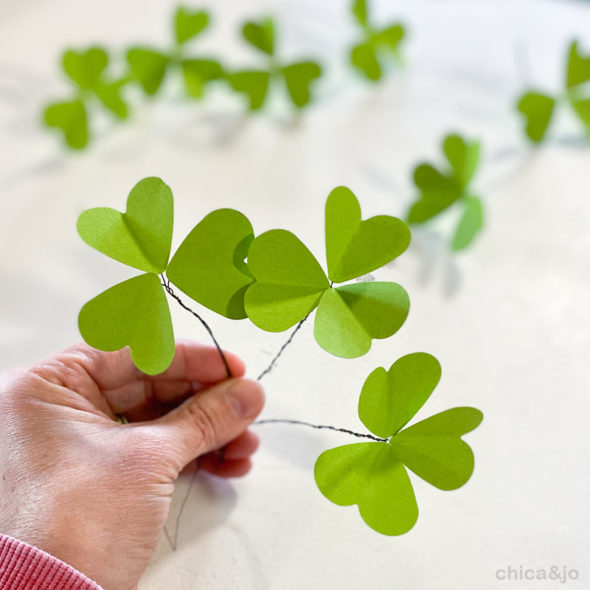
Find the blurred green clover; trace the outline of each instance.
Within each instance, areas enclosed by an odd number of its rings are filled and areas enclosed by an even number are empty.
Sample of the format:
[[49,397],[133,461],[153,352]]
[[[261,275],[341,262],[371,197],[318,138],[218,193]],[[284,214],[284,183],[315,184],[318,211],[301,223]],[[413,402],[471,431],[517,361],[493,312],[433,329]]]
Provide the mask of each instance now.
[[567,58],[565,78],[565,87],[561,95],[554,96],[535,89],[528,90],[518,99],[517,108],[523,118],[526,136],[534,143],[541,143],[546,136],[557,106],[563,103],[569,104],[573,111],[584,127],[586,136],[590,138],[590,55],[582,55],[578,40],[573,40],[569,46]]
[[312,61],[301,61],[290,63],[283,63],[276,58],[276,37],[274,21],[268,17],[258,21],[245,22],[242,28],[242,35],[245,41],[263,55],[266,62],[265,67],[237,71],[227,74],[227,79],[234,90],[246,96],[250,111],[256,111],[261,110],[266,102],[272,81],[282,82],[292,103],[297,109],[301,109],[308,105],[312,98],[311,86],[322,75],[322,69],[319,63]]
[[448,163],[446,169],[440,170],[429,163],[421,163],[414,169],[413,180],[419,192],[407,215],[407,223],[412,224],[422,224],[437,216],[458,202],[463,209],[451,243],[452,249],[456,251],[464,249],[469,246],[484,226],[483,205],[481,199],[473,194],[470,185],[480,160],[480,143],[476,141],[469,142],[457,134],[450,134],[443,139],[442,149]]
[[393,56],[397,62],[401,64],[400,46],[406,35],[405,27],[400,23],[393,23],[382,28],[377,28],[370,23],[369,15],[368,0],[353,0],[352,7],[352,14],[362,32],[362,39],[350,49],[350,61],[353,66],[368,79],[375,82],[381,80],[383,73],[383,59],[389,56]]

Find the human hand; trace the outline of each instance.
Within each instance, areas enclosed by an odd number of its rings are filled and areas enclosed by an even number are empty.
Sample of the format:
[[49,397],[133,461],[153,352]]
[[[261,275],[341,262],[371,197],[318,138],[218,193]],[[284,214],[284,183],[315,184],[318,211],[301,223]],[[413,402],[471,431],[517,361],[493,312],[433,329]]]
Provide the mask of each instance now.
[[[243,476],[251,467],[250,456],[258,447],[258,438],[246,428],[263,408],[264,396],[257,382],[241,379],[246,368],[236,356],[226,353],[233,379],[226,380],[225,368],[216,349],[186,342],[177,344],[175,359],[166,373],[153,377],[144,375],[133,364],[128,350],[101,352],[84,345],[75,346],[24,372],[9,374],[0,379],[0,532],[32,544],[63,560],[100,584],[106,590],[130,590],[136,587],[154,551],[169,510],[174,483],[181,470],[198,456],[201,468],[224,477]],[[117,422],[115,414],[125,414],[130,423],[124,425]],[[222,463],[216,450],[225,446]]]

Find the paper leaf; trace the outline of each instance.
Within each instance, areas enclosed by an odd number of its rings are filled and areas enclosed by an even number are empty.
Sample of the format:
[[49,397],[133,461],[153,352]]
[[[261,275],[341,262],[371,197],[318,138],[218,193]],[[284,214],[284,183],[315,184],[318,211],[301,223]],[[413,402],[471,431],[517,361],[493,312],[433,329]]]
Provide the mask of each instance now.
[[190,232],[174,255],[166,271],[168,279],[194,300],[208,308],[230,319],[239,319],[247,317],[244,307],[244,294],[253,279],[244,260],[254,236],[252,227],[248,219],[240,212],[230,209],[220,209],[209,214]]
[[383,282],[369,282],[346,285],[325,291],[320,300],[314,324],[314,336],[319,345],[333,355],[345,358],[354,358],[364,355],[371,349],[372,339],[387,338],[396,333],[406,320],[409,310],[409,298],[404,288],[395,283]]
[[573,41],[570,46],[568,53],[566,80],[566,85],[568,90],[590,81],[590,56],[584,56],[579,52],[579,41]]
[[62,61],[63,68],[66,73],[80,88],[87,89],[91,89],[98,83],[103,72],[108,64],[108,56],[105,50],[101,47],[91,47],[85,51],[68,50],[63,54]]
[[69,147],[76,149],[82,149],[88,144],[88,129],[87,114],[85,106],[83,102],[79,100],[68,102],[60,102],[51,104],[47,106],[44,112],[44,121],[47,126],[60,129],[63,133],[65,140]]
[[279,332],[289,328],[301,320],[316,307],[322,294],[329,286],[329,282],[317,260],[300,240],[293,234],[285,230],[270,230],[257,237],[251,244],[248,254],[248,268],[257,281],[247,289],[244,302],[247,315],[255,325],[266,331]]
[[350,61],[353,66],[354,67],[359,70],[369,79],[373,81],[377,81],[381,79],[382,75],[382,71],[381,66],[377,58],[376,51],[374,44],[369,41],[368,42],[364,42],[353,47],[350,54]]
[[347,187],[337,187],[330,194],[326,202],[325,217],[326,247],[329,276],[332,281],[340,283],[363,275],[373,271],[390,262],[406,250],[410,242],[410,231],[404,222],[394,217],[382,215],[362,221],[360,205],[354,194]]
[[378,42],[389,47],[390,50],[399,58],[399,46],[405,37],[406,32],[405,27],[401,24],[397,23],[383,29],[377,36]]
[[160,373],[167,369],[174,357],[175,345],[172,325],[168,303],[157,275],[149,273],[131,279],[112,287],[84,305],[79,315],[79,329],[82,336],[89,345],[104,351],[115,351],[130,345],[132,360],[140,370],[151,375]]
[[368,13],[367,0],[354,0],[352,6],[352,12],[358,22],[362,27],[367,26],[368,22]]
[[322,72],[321,67],[317,63],[310,61],[292,64],[281,69],[286,85],[288,93],[294,105],[298,108],[303,108],[311,101],[311,94],[310,87],[314,80],[320,77]]
[[580,99],[572,99],[571,102],[572,107],[585,126],[586,128],[586,132],[590,134],[590,98],[582,98]]
[[170,189],[160,178],[150,177],[139,181],[129,193],[126,213],[121,213],[113,209],[103,207],[86,210],[80,215],[77,225],[79,234],[86,243],[111,258],[138,269],[148,272],[159,273],[165,270],[170,252],[173,226],[173,197]]
[[410,207],[407,218],[408,222],[413,224],[422,223],[427,221],[449,207],[461,197],[462,193],[461,188],[454,179],[444,175],[431,165],[426,162],[417,166],[414,171],[414,183],[420,189],[421,193],[418,198]]
[[177,44],[181,45],[197,36],[207,28],[209,24],[209,14],[205,11],[192,11],[182,6],[177,9],[174,20],[175,35]]
[[126,56],[131,72],[132,77],[141,85],[145,93],[149,95],[153,95],[159,90],[171,59],[166,55],[158,51],[149,48],[135,47],[128,50]]
[[188,59],[182,61],[182,69],[187,93],[194,98],[202,98],[206,84],[211,81],[219,79],[223,76],[223,68],[217,61],[206,59]]
[[481,201],[478,197],[472,196],[467,196],[463,198],[464,205],[464,209],[452,241],[452,249],[456,251],[464,249],[470,245],[473,240],[483,227],[483,206]]
[[274,55],[275,43],[275,36],[274,23],[269,17],[258,22],[248,22],[243,25],[242,30],[243,38],[250,44],[270,56]]
[[462,189],[466,188],[471,180],[478,165],[480,153],[480,146],[479,142],[467,142],[461,137],[454,134],[446,136],[443,142],[443,150],[450,164],[453,171],[453,177]]
[[245,94],[248,98],[250,110],[255,111],[261,109],[265,102],[267,95],[269,86],[270,76],[270,72],[254,71],[244,71],[229,74],[227,77],[230,84],[235,91]]
[[374,530],[385,535],[401,535],[410,530],[418,519],[418,509],[412,485],[405,468],[391,446],[383,443],[368,442],[347,445],[328,450],[321,454],[315,464],[314,473],[316,484],[324,496],[336,504],[342,506],[357,504],[362,518]]
[[442,490],[452,490],[460,487],[468,481],[473,471],[474,459],[472,449],[460,437],[476,428],[482,421],[483,415],[478,409],[467,407],[460,407],[447,410],[426,419],[398,433],[391,441],[391,446],[407,467],[427,482]]
[[128,105],[121,96],[121,91],[124,85],[124,81],[115,81],[117,82],[105,83],[99,83],[94,88],[95,93],[104,106],[121,119],[126,119],[128,116]]
[[365,381],[360,395],[358,408],[359,416],[364,425],[378,437],[388,438],[394,435],[408,423],[430,397],[441,377],[441,367],[436,358],[426,353],[413,353],[402,357],[392,364],[387,372],[382,366],[374,370]]
[[525,121],[525,133],[530,140],[536,143],[541,142],[546,133],[552,118],[556,102],[554,98],[538,92],[530,91],[523,95],[520,99],[517,106],[518,111],[522,113]]

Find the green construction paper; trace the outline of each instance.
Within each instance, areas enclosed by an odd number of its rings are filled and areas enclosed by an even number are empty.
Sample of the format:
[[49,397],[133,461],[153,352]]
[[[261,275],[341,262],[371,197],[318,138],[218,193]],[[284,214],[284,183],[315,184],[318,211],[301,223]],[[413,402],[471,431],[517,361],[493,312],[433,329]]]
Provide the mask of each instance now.
[[309,61],[291,64],[280,69],[282,73],[285,81],[288,93],[294,105],[298,108],[303,108],[311,101],[311,94],[310,87],[314,80],[320,77],[322,72],[321,67],[316,62]]
[[411,206],[409,210],[407,219],[409,223],[414,224],[426,222],[451,206],[461,197],[462,189],[458,184],[456,179],[443,174],[431,165],[426,162],[417,166],[414,171],[414,183],[421,192],[418,198]]
[[104,351],[115,351],[129,345],[133,362],[144,373],[152,375],[160,373],[168,368],[174,356],[175,346],[171,317],[167,301],[158,277],[154,274],[148,273],[133,278],[108,289],[84,305],[79,315],[79,329],[82,336],[89,345]]
[[197,36],[209,26],[209,14],[205,11],[200,10],[194,11],[182,6],[177,9],[174,19],[174,24],[175,36],[177,44],[181,45]]
[[63,54],[62,61],[62,66],[67,75],[81,88],[86,89],[92,89],[99,81],[101,76],[108,64],[108,56],[105,50],[101,47],[91,47],[85,51],[68,50]]
[[326,249],[330,280],[340,283],[371,272],[390,262],[406,250],[410,242],[410,231],[404,222],[394,217],[382,215],[362,221],[360,205],[354,194],[347,187],[337,187],[330,194],[326,203],[325,215]]
[[579,46],[579,42],[575,40],[571,44],[568,51],[568,55],[566,75],[566,86],[568,90],[590,81],[590,56],[585,56],[580,53]]
[[399,46],[405,37],[406,33],[404,25],[397,23],[387,27],[377,34],[376,39],[382,45],[386,45],[399,60]]
[[235,91],[245,94],[247,96],[250,110],[255,111],[261,109],[265,102],[269,88],[270,76],[270,72],[251,70],[253,71],[245,71],[228,74],[227,78],[230,84]]
[[244,302],[247,315],[255,325],[267,331],[278,332],[286,330],[301,320],[316,307],[322,294],[329,286],[329,282],[318,262],[304,244],[293,234],[285,230],[270,230],[257,237],[250,246],[248,254],[248,268],[256,280],[246,291]]
[[248,250],[254,238],[253,229],[248,219],[240,212],[230,209],[220,209],[208,214],[187,236],[169,263],[166,273],[169,280],[195,301],[216,312],[231,319],[245,318],[244,295],[247,287],[254,281],[244,260],[248,254]]
[[141,47],[133,47],[127,51],[126,57],[131,71],[131,75],[142,87],[145,93],[149,95],[153,95],[159,90],[167,70],[170,60],[169,56],[153,49]]
[[377,81],[381,79],[382,75],[382,69],[376,53],[376,49],[373,42],[368,41],[359,44],[352,47],[350,54],[350,61],[352,65],[363,73],[369,79],[373,81]]
[[364,355],[371,349],[372,339],[383,339],[389,337],[399,330],[407,318],[410,302],[406,291],[399,284],[384,282],[368,282],[345,285],[334,289],[327,289],[320,299],[314,325],[314,336],[319,345],[333,355],[345,358],[354,358]]
[[194,98],[202,98],[205,86],[209,81],[220,79],[223,75],[223,68],[217,61],[208,59],[188,59],[182,61],[182,69],[187,93]]
[[54,127],[59,129],[63,132],[64,138],[69,147],[76,149],[82,149],[88,144],[88,129],[87,112],[84,103],[78,99],[73,101],[53,103],[47,106],[44,112],[44,122],[49,127]]
[[165,270],[170,253],[173,225],[173,197],[170,189],[160,178],[150,177],[139,181],[130,192],[127,201],[127,209],[125,214],[110,208],[100,207],[84,211],[78,219],[77,227],[80,235],[85,242],[111,258],[133,267],[147,272],[160,273]]
[[542,93],[531,91],[524,94],[520,99],[517,106],[518,111],[523,115],[525,123],[525,132],[528,138],[533,142],[538,143],[544,138],[552,118],[556,103],[555,99]]
[[387,444],[371,442],[366,442],[342,446],[326,451],[320,455],[315,464],[314,473],[316,483],[322,494],[337,505],[344,506],[357,504],[361,516],[368,526],[385,535],[400,535],[409,531],[417,521],[418,509],[413,488],[405,468],[391,446]]
[[104,106],[121,119],[126,119],[128,116],[128,106],[121,95],[121,91],[125,84],[125,81],[116,81],[109,83],[98,83],[94,88],[95,93]]
[[479,142],[466,142],[462,137],[452,134],[446,136],[443,142],[443,151],[452,169],[452,177],[462,189],[466,188],[473,177],[479,161],[480,153],[480,146]]
[[582,121],[586,128],[586,132],[590,134],[590,98],[583,98],[579,99],[571,99],[571,105],[574,110]]
[[439,413],[403,430],[392,439],[391,446],[407,467],[430,484],[442,490],[451,490],[459,488],[469,480],[474,468],[474,457],[471,448],[460,437],[476,428],[482,421],[483,415],[478,409],[467,407],[458,407]]
[[476,236],[481,230],[484,224],[483,211],[483,206],[481,201],[478,197],[472,196],[463,197],[464,209],[452,241],[452,249],[456,251],[464,249],[470,245]]
[[354,0],[352,6],[352,12],[358,22],[362,26],[366,26],[368,23],[368,9],[366,0]]
[[413,353],[402,357],[392,364],[387,372],[382,366],[374,370],[365,381],[360,395],[358,409],[359,417],[368,430],[382,438],[388,438],[394,435],[408,423],[429,398],[440,380],[441,368],[437,359],[428,353]]
[[242,36],[247,42],[261,51],[271,56],[274,54],[275,46],[275,33],[273,20],[269,18],[265,18],[258,22],[248,22],[243,25],[242,30]]

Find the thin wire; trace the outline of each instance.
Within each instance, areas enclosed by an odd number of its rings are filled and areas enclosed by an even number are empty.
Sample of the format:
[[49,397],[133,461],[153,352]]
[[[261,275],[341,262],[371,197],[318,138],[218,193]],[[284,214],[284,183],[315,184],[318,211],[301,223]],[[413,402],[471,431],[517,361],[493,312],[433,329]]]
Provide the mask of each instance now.
[[327,425],[319,425],[299,420],[285,419],[264,419],[253,422],[255,425],[274,424],[289,424],[306,426],[315,429],[326,429],[351,435],[360,438],[366,438],[378,442],[388,442],[388,439],[375,436],[371,434],[359,433],[348,429]]

